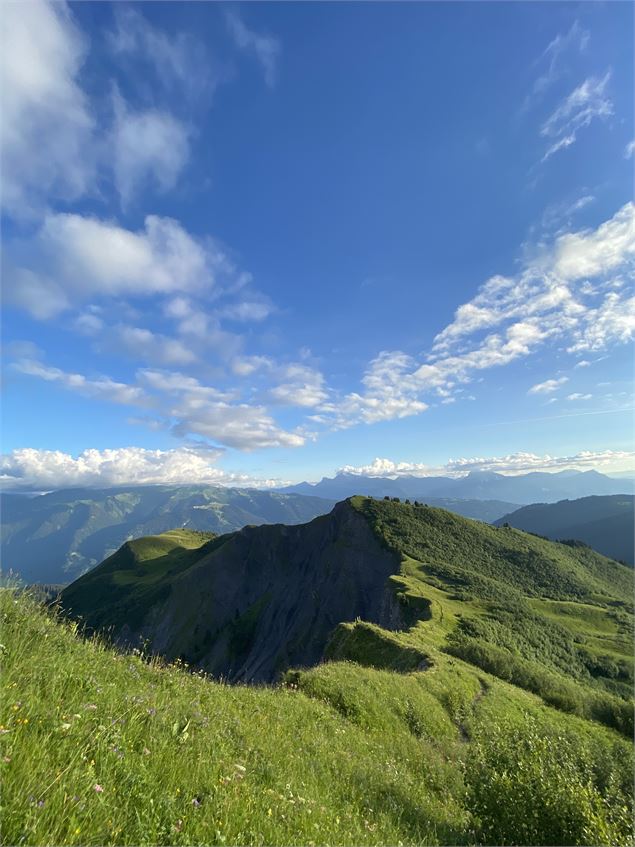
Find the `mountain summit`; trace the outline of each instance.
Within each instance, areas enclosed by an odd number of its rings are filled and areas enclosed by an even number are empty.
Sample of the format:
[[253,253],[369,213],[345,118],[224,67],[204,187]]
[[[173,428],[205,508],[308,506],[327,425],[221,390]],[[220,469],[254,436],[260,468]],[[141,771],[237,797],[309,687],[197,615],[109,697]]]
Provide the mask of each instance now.
[[[61,606],[93,630],[108,631],[119,646],[139,646],[233,681],[273,682],[289,668],[313,666],[327,657],[404,672],[429,667],[440,649],[538,694],[550,704],[600,720],[626,732],[632,721],[627,701],[631,693],[632,659],[626,637],[631,620],[631,570],[583,546],[554,543],[509,527],[498,528],[423,505],[355,497],[337,504],[331,512],[304,525],[248,527],[213,539],[182,537],[183,531],[127,543],[115,555],[62,591]],[[598,625],[605,634],[597,640]]]

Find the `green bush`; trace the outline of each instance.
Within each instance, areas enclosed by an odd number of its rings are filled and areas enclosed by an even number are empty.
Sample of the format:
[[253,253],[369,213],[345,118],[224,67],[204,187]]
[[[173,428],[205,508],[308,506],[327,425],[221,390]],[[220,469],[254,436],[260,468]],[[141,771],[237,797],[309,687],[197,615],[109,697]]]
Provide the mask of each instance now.
[[630,800],[623,790],[623,780],[609,761],[609,751],[599,754],[581,741],[571,737],[545,733],[534,720],[527,718],[519,725],[494,726],[471,747],[465,769],[468,805],[473,815],[476,835],[480,843],[503,845],[624,845],[632,843]]

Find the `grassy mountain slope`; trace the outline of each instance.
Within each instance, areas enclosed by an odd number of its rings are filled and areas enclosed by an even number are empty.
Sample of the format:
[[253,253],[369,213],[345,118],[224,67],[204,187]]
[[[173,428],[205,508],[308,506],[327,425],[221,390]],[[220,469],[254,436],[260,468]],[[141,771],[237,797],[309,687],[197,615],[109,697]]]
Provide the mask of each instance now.
[[356,497],[337,505],[332,513],[303,526],[250,528],[212,540],[185,555],[177,566],[160,557],[161,569],[135,573],[125,549],[63,591],[62,606],[94,629],[110,628],[116,643],[133,645],[145,642],[152,651],[234,680],[274,681],[286,668],[316,664],[322,656],[406,672],[432,666],[443,651],[541,696],[545,702],[630,733],[632,729],[632,571],[586,548],[553,543],[511,528],[497,528],[438,509]]
[[554,504],[538,503],[516,510],[494,522],[499,526],[507,522],[517,528],[553,539],[578,539],[608,557],[634,565],[635,511],[635,497],[631,495],[590,496],[576,500],[564,500]]
[[433,648],[433,664],[425,671],[394,673],[339,660],[293,674],[278,688],[230,686],[132,654],[117,654],[100,642],[78,638],[76,623],[59,621],[28,597],[0,590],[3,641],[0,710],[3,844],[134,845],[201,844],[413,845],[438,844],[631,844],[632,745],[612,730],[543,705],[536,697]]
[[2,567],[5,573],[12,569],[27,582],[67,584],[106,558],[128,539],[158,534],[177,527],[210,532],[225,533],[249,524],[278,523],[302,523],[330,510],[334,502],[316,497],[306,497],[263,491],[196,485],[189,485],[131,487],[101,490],[79,489],[60,491],[32,498],[14,495],[0,495],[2,514]]

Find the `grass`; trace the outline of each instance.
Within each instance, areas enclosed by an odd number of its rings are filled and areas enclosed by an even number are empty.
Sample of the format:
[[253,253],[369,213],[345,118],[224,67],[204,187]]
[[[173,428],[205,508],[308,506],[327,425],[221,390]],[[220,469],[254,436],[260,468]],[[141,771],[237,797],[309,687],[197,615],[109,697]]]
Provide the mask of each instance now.
[[408,631],[392,635],[407,651],[441,649],[540,696],[550,705],[610,725],[628,736],[633,736],[632,570],[583,547],[556,544],[508,527],[496,528],[434,508],[352,497],[352,505],[368,519],[376,534],[401,562],[400,571],[390,582],[401,605],[418,613],[404,616]]
[[[485,833],[495,839],[511,825],[488,812],[491,799],[471,795],[474,779],[491,757],[492,744],[501,752],[522,739],[548,734],[551,740],[544,779],[570,787],[571,802],[579,802],[584,813],[549,843],[626,844],[630,839],[624,811],[629,809],[632,746],[609,729],[545,707],[539,699],[432,648],[429,671],[398,674],[349,662],[330,662],[306,671],[290,672],[283,684],[274,688],[223,685],[183,668],[112,651],[101,640],[79,637],[76,624],[58,619],[27,595],[0,590],[2,629],[2,844],[344,844],[472,844]],[[541,844],[544,831],[538,824],[525,844]],[[524,819],[540,809],[529,799],[518,815]]]

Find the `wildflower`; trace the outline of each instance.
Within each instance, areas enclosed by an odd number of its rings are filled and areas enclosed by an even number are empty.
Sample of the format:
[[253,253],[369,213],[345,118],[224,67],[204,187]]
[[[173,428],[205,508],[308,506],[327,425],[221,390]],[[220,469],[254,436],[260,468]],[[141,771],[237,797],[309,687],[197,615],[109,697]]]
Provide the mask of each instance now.
[[146,747],[144,747],[142,753],[143,751],[143,755],[149,756],[151,753],[151,751]]
[[198,797],[194,797],[191,802],[192,804],[195,808],[200,806],[201,804],[201,802]]
[[95,792],[98,793],[103,793],[104,789],[101,785],[96,783],[93,787]]
[[89,703],[84,706],[85,709],[91,711],[97,710],[97,705],[92,703]]
[[6,763],[10,763],[11,761],[11,757],[9,756],[3,756],[3,762]]

